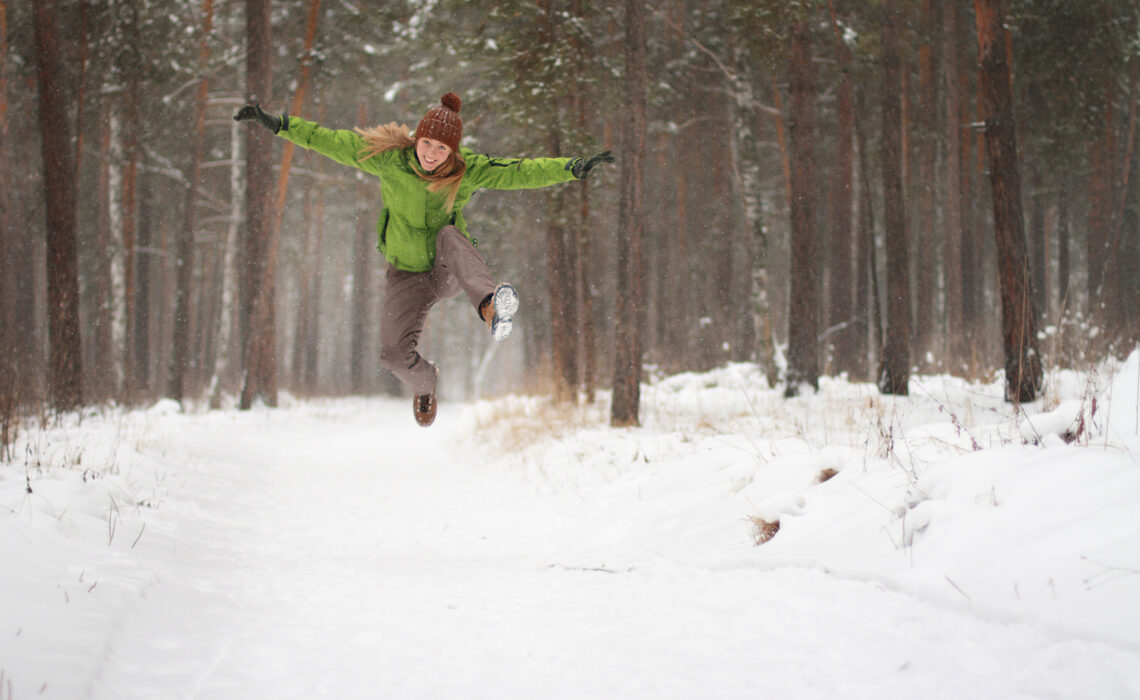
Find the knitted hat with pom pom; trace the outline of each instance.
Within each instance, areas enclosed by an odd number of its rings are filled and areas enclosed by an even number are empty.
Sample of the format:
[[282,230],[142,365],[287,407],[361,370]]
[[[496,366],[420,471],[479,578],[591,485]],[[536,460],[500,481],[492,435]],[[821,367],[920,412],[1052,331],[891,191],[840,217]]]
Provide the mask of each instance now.
[[429,110],[417,126],[414,137],[417,141],[421,138],[429,138],[444,143],[453,150],[458,149],[462,134],[462,120],[459,115],[461,101],[458,95],[449,91],[440,98],[440,105]]

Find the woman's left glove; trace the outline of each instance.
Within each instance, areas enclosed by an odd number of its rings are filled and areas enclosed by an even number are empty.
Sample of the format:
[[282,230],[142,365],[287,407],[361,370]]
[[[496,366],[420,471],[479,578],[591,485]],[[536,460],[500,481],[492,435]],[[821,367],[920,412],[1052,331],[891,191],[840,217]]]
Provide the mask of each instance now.
[[613,163],[615,159],[610,150],[608,150],[604,152],[584,160],[581,157],[572,163],[571,171],[577,179],[585,179],[592,169],[601,163]]
[[288,128],[288,115],[283,115],[280,117],[264,112],[259,104],[242,106],[233,118],[236,121],[255,120],[267,129],[271,131],[275,134],[279,132],[283,126]]

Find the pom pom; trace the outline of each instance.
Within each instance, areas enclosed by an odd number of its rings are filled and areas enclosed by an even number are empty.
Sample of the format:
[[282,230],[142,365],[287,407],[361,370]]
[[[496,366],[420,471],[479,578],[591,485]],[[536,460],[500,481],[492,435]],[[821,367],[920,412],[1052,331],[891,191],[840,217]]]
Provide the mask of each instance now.
[[455,92],[448,92],[442,96],[440,101],[442,105],[458,113],[461,107],[461,99]]

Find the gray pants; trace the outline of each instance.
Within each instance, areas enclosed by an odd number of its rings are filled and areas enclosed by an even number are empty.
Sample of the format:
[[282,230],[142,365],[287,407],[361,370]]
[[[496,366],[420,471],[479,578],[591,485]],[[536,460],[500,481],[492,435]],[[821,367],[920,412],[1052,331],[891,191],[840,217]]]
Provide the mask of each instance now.
[[494,291],[495,283],[488,267],[467,238],[455,226],[446,226],[437,235],[434,267],[431,271],[419,273],[401,271],[389,265],[386,276],[386,292],[381,315],[381,361],[414,394],[429,394],[435,389],[437,374],[434,367],[418,353],[417,348],[428,312],[437,301],[457,296],[462,290],[475,308]]

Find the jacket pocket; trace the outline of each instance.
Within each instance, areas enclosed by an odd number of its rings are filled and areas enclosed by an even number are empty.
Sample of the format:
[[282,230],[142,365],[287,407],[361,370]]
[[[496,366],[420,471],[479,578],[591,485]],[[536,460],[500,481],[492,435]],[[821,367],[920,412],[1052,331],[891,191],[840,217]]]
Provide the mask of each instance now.
[[378,225],[378,251],[383,254],[385,253],[387,245],[387,229],[390,217],[388,208],[386,207],[382,210]]

